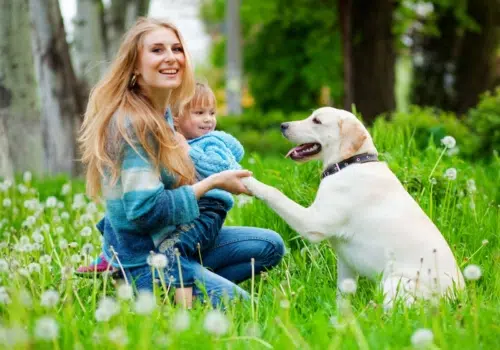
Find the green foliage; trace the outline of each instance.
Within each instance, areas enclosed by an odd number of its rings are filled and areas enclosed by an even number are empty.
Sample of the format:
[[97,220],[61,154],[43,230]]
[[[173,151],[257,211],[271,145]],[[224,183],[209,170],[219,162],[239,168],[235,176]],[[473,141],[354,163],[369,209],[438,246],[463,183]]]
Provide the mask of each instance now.
[[[311,108],[318,105],[322,89],[326,87],[328,96],[335,101],[340,101],[343,91],[342,61],[339,29],[337,21],[337,1],[328,0],[317,3],[313,7],[308,0],[295,0],[291,1],[279,0],[267,1],[260,0],[249,2],[243,2],[240,10],[244,47],[244,59],[245,73],[248,78],[250,91],[258,107],[265,111],[280,109],[287,112]],[[212,0],[205,3],[202,13],[209,28],[220,28],[215,24],[223,21],[225,0]],[[212,51],[212,61],[216,67],[224,67],[225,38],[221,38]]]
[[498,152],[500,149],[500,86],[493,93],[487,92],[481,98],[477,106],[469,111],[468,116],[468,123],[480,138],[480,144],[479,149],[485,157],[492,155],[494,151]]

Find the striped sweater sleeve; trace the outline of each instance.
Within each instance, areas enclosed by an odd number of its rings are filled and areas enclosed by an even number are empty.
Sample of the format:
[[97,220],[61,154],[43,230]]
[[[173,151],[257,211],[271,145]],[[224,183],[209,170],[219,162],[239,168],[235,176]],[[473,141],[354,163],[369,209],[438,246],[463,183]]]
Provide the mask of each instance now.
[[156,173],[143,148],[139,145],[134,148],[127,144],[124,150],[124,155],[121,168],[122,202],[127,219],[135,224],[142,230],[148,230],[169,225],[175,225],[189,223],[199,216],[199,210],[197,200],[191,186],[183,186],[173,189],[165,189],[163,184],[160,180],[160,175]]

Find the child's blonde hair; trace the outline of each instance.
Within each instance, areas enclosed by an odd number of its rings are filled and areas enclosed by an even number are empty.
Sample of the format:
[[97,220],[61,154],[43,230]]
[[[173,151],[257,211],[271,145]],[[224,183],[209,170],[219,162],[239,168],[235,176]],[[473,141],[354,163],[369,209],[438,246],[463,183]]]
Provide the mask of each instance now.
[[199,107],[213,107],[215,110],[217,107],[217,103],[215,95],[213,91],[208,84],[201,82],[196,82],[195,87],[195,91],[193,96],[189,102],[183,106],[178,103],[172,106],[171,110],[174,117],[175,124],[177,124],[177,120],[181,118],[186,117],[191,109]]

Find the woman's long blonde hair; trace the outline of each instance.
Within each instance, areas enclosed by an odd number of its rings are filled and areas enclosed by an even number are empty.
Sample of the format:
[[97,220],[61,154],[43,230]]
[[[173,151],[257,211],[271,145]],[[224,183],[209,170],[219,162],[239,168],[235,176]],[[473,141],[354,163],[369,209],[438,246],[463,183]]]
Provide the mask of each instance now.
[[[173,30],[185,51],[185,66],[181,85],[171,91],[167,103],[184,106],[193,97],[195,82],[191,61],[186,49],[185,43],[178,29],[172,23],[150,18],[139,18],[133,27],[126,33],[116,56],[107,73],[91,91],[79,139],[82,153],[82,161],[86,166],[87,194],[95,199],[101,191],[101,175],[110,174],[112,183],[116,182],[120,174],[121,156],[124,141],[135,148],[137,142],[141,145],[158,173],[164,167],[177,178],[176,186],[194,183],[195,173],[193,164],[185,152],[180,152],[173,132],[165,121],[163,114],[158,112],[139,85],[131,82],[143,44],[144,35],[161,27]],[[116,132],[111,132],[110,122],[116,123]],[[129,122],[133,129],[126,127]],[[130,136],[133,131],[135,140]]]

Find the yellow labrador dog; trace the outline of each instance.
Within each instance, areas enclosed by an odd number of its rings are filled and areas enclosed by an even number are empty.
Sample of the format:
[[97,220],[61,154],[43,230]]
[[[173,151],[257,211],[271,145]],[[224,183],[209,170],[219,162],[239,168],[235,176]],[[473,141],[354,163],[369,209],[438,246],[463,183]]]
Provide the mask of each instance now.
[[281,124],[283,136],[298,145],[287,154],[295,161],[318,159],[323,161],[323,177],[313,204],[307,208],[300,206],[273,187],[264,184],[253,178],[244,178],[244,184],[254,196],[262,200],[302,236],[313,242],[317,242],[328,239],[338,256],[338,287],[344,279],[355,279],[360,275],[375,280],[382,278],[381,285],[385,295],[384,306],[391,309],[396,298],[400,297],[409,305],[417,298],[431,299],[436,296],[452,295],[454,288],[460,289],[464,287],[464,280],[450,247],[438,229],[410,195],[385,163],[377,161],[377,150],[367,130],[352,113],[338,109],[326,107],[315,110],[308,119]]

